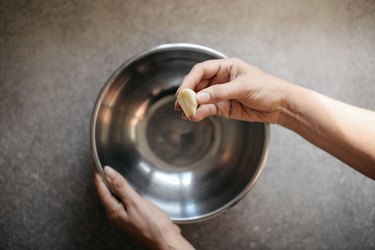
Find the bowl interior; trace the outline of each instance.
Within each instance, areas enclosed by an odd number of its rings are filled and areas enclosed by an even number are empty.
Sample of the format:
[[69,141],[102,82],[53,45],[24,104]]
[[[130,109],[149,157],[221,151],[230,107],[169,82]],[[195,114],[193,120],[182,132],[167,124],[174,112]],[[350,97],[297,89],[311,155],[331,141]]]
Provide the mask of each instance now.
[[251,123],[231,120],[220,117],[211,117],[199,123],[194,123],[181,119],[181,113],[174,111],[175,91],[194,64],[205,60],[223,57],[219,53],[193,48],[177,47],[165,49],[154,50],[141,56],[122,66],[111,78],[103,89],[93,114],[92,141],[95,161],[99,168],[109,165],[118,170],[139,193],[159,206],[176,222],[189,222],[206,218],[237,202],[247,192],[254,182],[264,161],[267,141],[267,125],[259,123]]

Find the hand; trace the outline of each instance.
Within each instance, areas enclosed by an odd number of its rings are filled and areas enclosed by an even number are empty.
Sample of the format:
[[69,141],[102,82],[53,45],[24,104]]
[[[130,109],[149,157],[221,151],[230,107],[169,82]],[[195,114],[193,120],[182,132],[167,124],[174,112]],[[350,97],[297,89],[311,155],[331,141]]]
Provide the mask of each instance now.
[[[259,69],[252,66],[238,59],[220,59],[206,61],[195,65],[190,72],[184,79],[177,92],[181,89],[188,88],[196,91],[199,106],[197,110],[197,115],[191,118],[192,121],[199,121],[209,116],[216,115],[221,115],[226,117],[240,120],[277,123],[280,117],[280,112],[284,98],[284,90],[289,84],[282,80],[267,74]],[[176,101],[176,109],[180,108]]]
[[95,184],[99,197],[102,202],[111,221],[124,231],[134,237],[147,246],[153,249],[194,249],[181,235],[179,227],[173,223],[165,213],[161,209],[151,202],[143,198],[131,188],[127,182],[120,174],[110,167],[106,166],[104,169],[104,174],[114,193],[113,196],[97,172],[95,174]]

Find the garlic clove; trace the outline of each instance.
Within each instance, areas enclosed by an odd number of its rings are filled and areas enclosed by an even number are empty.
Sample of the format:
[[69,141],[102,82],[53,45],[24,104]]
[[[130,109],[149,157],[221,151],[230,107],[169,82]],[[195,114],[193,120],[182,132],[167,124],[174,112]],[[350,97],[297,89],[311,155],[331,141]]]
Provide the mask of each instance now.
[[189,89],[181,89],[178,93],[177,100],[182,109],[187,117],[190,118],[196,116],[196,112],[198,105],[196,94],[193,90]]

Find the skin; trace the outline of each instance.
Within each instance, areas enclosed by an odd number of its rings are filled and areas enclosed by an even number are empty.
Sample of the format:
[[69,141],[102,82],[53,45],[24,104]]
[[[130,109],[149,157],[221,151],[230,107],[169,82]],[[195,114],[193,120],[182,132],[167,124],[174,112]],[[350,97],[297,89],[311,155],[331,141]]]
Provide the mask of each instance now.
[[114,194],[109,190],[97,172],[95,172],[95,184],[98,195],[105,208],[107,215],[112,222],[126,233],[132,236],[150,249],[195,249],[183,237],[178,226],[173,223],[165,213],[157,206],[148,200],[143,198],[136,192],[131,187],[121,174],[107,166],[104,169],[104,174]]
[[228,118],[250,121],[266,122],[278,124],[294,131],[312,143],[321,148],[363,174],[375,180],[375,112],[343,103],[307,89],[292,84],[273,76],[269,75],[258,69],[238,59],[222,59],[207,61],[196,65],[185,78],[178,91],[183,88],[189,88],[197,91],[197,100],[200,105],[196,116],[189,118],[193,121],[199,121],[211,115],[222,115]]
[[[219,115],[233,119],[278,124],[294,131],[309,141],[363,174],[375,180],[375,112],[363,109],[346,104],[312,91],[287,82],[271,75],[238,59],[234,58],[205,61],[194,66],[177,91],[186,88],[194,90],[197,94],[198,107],[196,116],[189,118],[192,122],[198,122],[209,116]],[[106,167],[105,174],[117,199],[111,193],[97,174],[95,180],[99,196],[111,220],[126,232],[137,238],[143,243],[155,249],[194,249],[191,245],[183,238],[177,226],[172,223],[164,212],[155,205],[140,196],[133,190],[122,176],[117,173],[110,178],[110,168]],[[174,108],[180,110],[177,101]],[[187,118],[183,113],[182,119]]]

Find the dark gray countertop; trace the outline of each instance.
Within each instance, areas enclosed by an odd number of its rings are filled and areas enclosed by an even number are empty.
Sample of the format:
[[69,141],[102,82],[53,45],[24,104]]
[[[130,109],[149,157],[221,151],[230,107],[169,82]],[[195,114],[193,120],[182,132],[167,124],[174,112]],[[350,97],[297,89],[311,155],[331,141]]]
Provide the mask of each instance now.
[[[111,73],[129,57],[159,44],[171,42],[190,42],[208,46],[235,57],[239,57],[280,77],[346,102],[366,108],[375,109],[375,1],[367,1],[130,1],[2,1],[0,5],[0,166],[0,249],[140,249],[140,246],[110,224],[96,195],[92,181],[93,172],[89,144],[89,119],[96,96]],[[278,126],[272,126],[269,160],[261,178],[253,190],[234,208],[208,221],[182,227],[184,235],[199,249],[375,249],[375,183],[305,141],[297,135]]]

